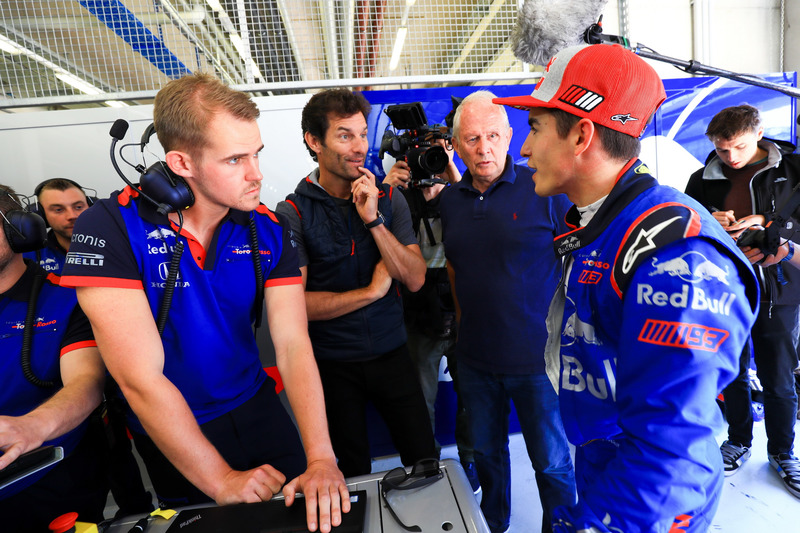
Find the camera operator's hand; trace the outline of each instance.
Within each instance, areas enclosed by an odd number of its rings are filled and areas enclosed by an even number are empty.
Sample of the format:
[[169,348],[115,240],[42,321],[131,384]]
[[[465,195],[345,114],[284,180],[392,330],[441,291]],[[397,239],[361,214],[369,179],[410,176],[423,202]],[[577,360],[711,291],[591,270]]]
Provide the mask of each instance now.
[[378,216],[378,198],[379,190],[376,184],[375,176],[367,169],[363,167],[358,167],[358,170],[364,174],[360,177],[351,183],[351,188],[352,198],[358,213],[364,223],[369,223],[374,221]]
[[447,181],[448,183],[453,184],[460,182],[462,175],[455,164],[453,159],[454,151],[453,147],[443,139],[437,139],[433,142],[443,147],[448,155],[449,161],[447,166],[444,171],[436,176]]
[[398,160],[392,167],[382,182],[394,186],[402,188],[407,187],[411,179],[411,169],[405,161]]
[[[751,227],[757,226],[762,230],[765,223],[765,216],[758,214],[750,215],[734,221],[726,226],[724,226],[726,231],[735,239],[738,239],[741,234],[747,229]],[[713,213],[715,216],[721,213],[732,213],[732,211],[728,211],[726,212],[717,212]]]
[[792,244],[787,241],[779,246],[775,255],[765,255],[761,249],[754,247],[742,247],[741,250],[752,264],[757,264],[763,267],[771,266],[781,262],[788,256]]

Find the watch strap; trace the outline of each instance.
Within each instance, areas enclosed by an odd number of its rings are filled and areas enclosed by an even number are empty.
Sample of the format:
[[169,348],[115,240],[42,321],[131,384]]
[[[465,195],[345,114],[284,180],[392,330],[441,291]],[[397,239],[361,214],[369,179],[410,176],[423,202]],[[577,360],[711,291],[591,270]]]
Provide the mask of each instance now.
[[378,210],[377,214],[377,218],[369,223],[365,223],[364,226],[365,228],[370,229],[377,226],[385,223],[385,219],[383,215]]

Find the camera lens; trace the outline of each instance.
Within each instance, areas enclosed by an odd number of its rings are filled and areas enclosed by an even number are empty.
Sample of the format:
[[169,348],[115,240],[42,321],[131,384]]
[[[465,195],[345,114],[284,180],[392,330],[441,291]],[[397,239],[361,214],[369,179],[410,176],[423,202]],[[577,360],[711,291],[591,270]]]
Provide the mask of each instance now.
[[436,145],[429,147],[417,147],[409,150],[408,155],[409,166],[412,168],[412,173],[415,168],[421,172],[430,175],[443,173],[446,168],[449,161],[448,155],[443,147]]

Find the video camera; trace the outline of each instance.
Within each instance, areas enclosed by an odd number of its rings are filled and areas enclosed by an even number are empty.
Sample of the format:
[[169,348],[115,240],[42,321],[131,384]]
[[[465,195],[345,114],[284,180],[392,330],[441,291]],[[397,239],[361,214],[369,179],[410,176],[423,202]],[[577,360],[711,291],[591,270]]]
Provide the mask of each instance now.
[[410,187],[428,187],[445,181],[434,177],[443,172],[449,163],[449,157],[445,148],[433,142],[440,138],[450,144],[452,137],[451,124],[447,125],[436,124],[428,125],[426,115],[420,102],[387,106],[384,110],[396,130],[405,130],[401,135],[388,130],[384,133],[380,147],[379,156],[382,160],[386,152],[396,159],[406,161],[411,171]]
[[771,220],[769,220],[764,228],[748,228],[740,235],[736,241],[737,247],[752,247],[760,249],[766,255],[775,255],[781,244],[781,240],[780,231],[786,227],[791,217],[796,215],[795,211],[800,207],[800,183],[793,188],[791,194],[781,207],[777,209]]

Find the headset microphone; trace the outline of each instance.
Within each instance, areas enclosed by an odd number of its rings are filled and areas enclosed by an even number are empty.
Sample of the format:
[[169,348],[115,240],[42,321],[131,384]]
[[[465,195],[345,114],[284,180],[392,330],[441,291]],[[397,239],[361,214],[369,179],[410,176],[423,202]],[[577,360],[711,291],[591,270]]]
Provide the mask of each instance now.
[[[154,204],[158,212],[163,215],[172,212],[179,212],[190,207],[194,202],[194,195],[185,180],[171,171],[164,162],[158,161],[146,169],[140,165],[133,166],[141,175],[138,187],[129,181],[122,172],[116,160],[116,143],[124,137],[128,129],[128,123],[122,119],[117,119],[111,127],[110,134],[113,138],[110,153],[113,167],[125,183],[140,193],[142,197]],[[146,139],[144,135],[140,144],[142,151],[147,141],[154,131],[152,123],[145,131]]]

